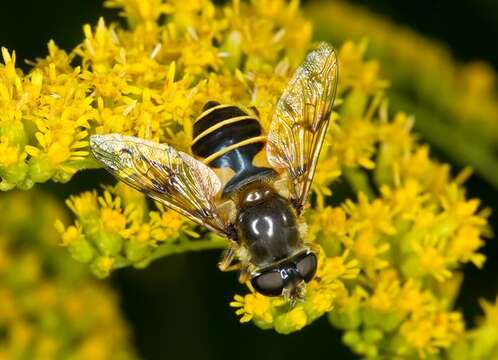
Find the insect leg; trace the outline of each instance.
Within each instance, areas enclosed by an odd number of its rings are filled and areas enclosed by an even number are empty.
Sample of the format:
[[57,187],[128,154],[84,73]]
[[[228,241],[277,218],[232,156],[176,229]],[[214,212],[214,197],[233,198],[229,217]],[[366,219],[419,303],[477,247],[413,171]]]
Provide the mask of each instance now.
[[[241,266],[241,267],[238,280],[241,284],[245,284],[246,282],[250,280],[250,271],[248,266]],[[239,263],[240,266],[243,263]]]
[[219,262],[218,261],[218,266],[219,270],[225,272],[230,271],[239,270],[241,266],[241,263],[233,263],[236,257],[236,254],[237,248],[235,244],[231,244],[229,248],[223,252],[222,256]]
[[[240,247],[237,243],[234,242],[230,244],[228,249],[224,251],[223,255],[218,264],[219,269],[224,272],[231,271],[240,270],[239,277],[239,282],[243,284],[250,280],[251,266],[245,258],[244,254],[246,254],[244,247]],[[239,261],[235,262],[237,257]]]

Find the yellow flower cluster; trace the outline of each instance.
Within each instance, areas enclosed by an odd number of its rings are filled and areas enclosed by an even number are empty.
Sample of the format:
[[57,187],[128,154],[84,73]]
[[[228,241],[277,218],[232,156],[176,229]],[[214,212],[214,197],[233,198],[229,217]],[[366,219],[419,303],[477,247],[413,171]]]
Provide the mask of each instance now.
[[369,285],[356,285],[350,294],[337,300],[337,305],[329,314],[329,319],[334,326],[345,330],[343,340],[355,352],[370,358],[375,358],[389,356],[393,358],[424,358],[429,355],[439,359],[440,350],[454,345],[461,339],[464,329],[463,319],[459,312],[448,310],[447,298],[438,296],[423,286],[421,281],[410,278],[402,281],[394,269],[383,270]]
[[256,325],[264,329],[273,328],[277,331],[284,334],[299,330],[333,308],[337,296],[347,293],[343,281],[356,278],[359,272],[358,262],[349,258],[349,252],[345,251],[341,256],[327,256],[320,254],[316,278],[308,287],[305,299],[293,307],[282,298],[269,298],[253,291],[246,296],[236,295],[230,305],[236,309],[236,314],[241,316],[240,322],[247,322],[253,320]]
[[195,227],[193,223],[174,211],[166,209],[161,205],[157,203],[157,210],[149,210],[146,200],[142,194],[121,183],[113,187],[105,187],[102,196],[98,195],[96,191],[85,192],[77,196],[72,196],[67,200],[67,204],[76,217],[75,224],[65,227],[62,221],[57,221],[56,227],[61,234],[61,245],[67,247],[71,254],[77,261],[89,264],[92,271],[99,277],[107,277],[111,270],[130,265],[138,267],[144,267],[154,259],[174,253],[215,248],[226,248],[226,241],[211,234],[204,234],[204,239],[198,239],[202,236],[196,231],[203,231]]
[[419,145],[410,133],[413,120],[400,112],[390,121],[382,92],[385,82],[378,79],[378,63],[363,60],[364,47],[348,42],[338,51],[342,74],[339,92],[343,96],[337,120],[328,134],[328,144],[319,162],[315,188],[326,188],[339,174],[356,196],[335,200],[335,191],[338,181],[332,183],[330,196],[317,190],[317,205],[307,211],[308,241],[319,244],[324,252],[316,279],[311,282],[304,302],[290,308],[278,300],[270,300],[252,292],[245,296],[237,295],[233,303],[243,322],[251,319],[262,328],[274,327],[278,332],[287,333],[298,330],[324,313],[328,313],[332,324],[345,330],[344,341],[357,353],[373,358],[389,356],[421,358],[428,355],[435,356],[455,344],[465,331],[462,316],[449,307],[453,301],[459,284],[461,265],[470,262],[481,267],[485,257],[477,251],[483,244],[482,236],[487,231],[486,212],[478,212],[479,200],[466,200],[461,184],[469,174],[465,171],[455,178],[451,178],[448,166],[431,160],[426,146]]
[[[222,8],[216,7],[208,1],[183,3],[154,1],[116,1],[106,2],[110,7],[119,7],[129,23],[129,29],[106,25],[102,18],[94,29],[87,24],[84,28],[85,40],[68,56],[55,56],[63,52],[49,44],[50,56],[36,64],[35,68],[49,64],[54,59],[79,59],[81,66],[70,71],[76,75],[74,86],[86,89],[85,108],[89,107],[91,115],[86,126],[82,127],[86,142],[88,133],[116,133],[129,134],[169,143],[187,152],[191,141],[192,122],[205,102],[213,99],[227,103],[239,103],[257,108],[263,125],[267,127],[274,106],[291,73],[305,55],[311,40],[311,25],[301,17],[297,2],[256,0],[249,3],[236,1]],[[76,223],[67,227],[60,222],[56,225],[62,236],[62,243],[78,261],[90,264],[92,271],[101,277],[108,275],[111,270],[129,265],[143,267],[155,258],[176,252],[226,247],[226,242],[218,237],[203,234],[182,216],[158,206],[157,211],[150,209],[143,195],[132,191],[122,185],[105,188],[100,196],[95,190],[72,197],[66,202],[77,218]],[[81,167],[93,167],[91,158],[80,161]],[[168,16],[167,24],[160,24],[160,16]]]
[[495,170],[498,165],[498,158],[493,146],[498,142],[498,90],[497,75],[490,65],[482,62],[473,62],[466,64],[461,64],[454,60],[450,52],[444,45],[429,39],[366,9],[341,0],[309,2],[304,11],[316,24],[316,33],[322,39],[340,43],[347,40],[359,41],[365,38],[369,41],[369,53],[381,60],[384,65],[383,70],[389,77],[393,89],[390,101],[394,107],[417,113],[417,129],[424,137],[444,150],[459,164],[471,164],[477,172],[496,187],[498,187],[498,175]]
[[[263,120],[267,120],[275,100],[276,90],[281,90],[289,70],[301,60],[309,45],[312,27],[299,14],[297,1],[287,2],[283,0],[256,0],[250,3],[235,1],[223,8],[217,8],[208,1],[180,2],[115,0],[106,2],[111,7],[121,7],[130,25],[130,30],[107,24],[101,18],[96,27],[84,26],[84,40],[72,51],[68,53],[58,48],[54,42],[49,43],[47,57],[36,62],[28,75],[15,67],[15,55],[3,47],[2,52],[4,63],[0,67],[0,147],[3,155],[0,161],[0,189],[7,190],[16,187],[23,189],[48,180],[68,181],[76,171],[97,166],[88,156],[88,133],[123,133],[172,143],[179,148],[186,150],[191,138],[190,122],[206,101],[214,98],[223,102],[241,102],[259,107]],[[160,24],[161,16],[167,16],[168,24]]]
[[494,359],[498,358],[498,298],[493,302],[489,302],[485,300],[481,300],[481,306],[484,312],[484,316],[480,319],[478,319],[479,325],[477,328],[467,332],[464,337],[448,352],[448,359],[453,360],[463,360],[470,359],[481,360]]
[[[299,330],[326,313],[333,325],[345,330],[344,341],[354,352],[370,358],[441,358],[466,335],[461,314],[450,309],[459,287],[461,265],[470,262],[481,267],[485,257],[478,252],[487,229],[486,211],[479,211],[479,200],[467,200],[462,185],[469,171],[452,178],[448,166],[431,160],[427,146],[419,145],[410,131],[415,121],[403,113],[390,115],[384,91],[388,83],[379,77],[379,62],[364,59],[366,46],[347,41],[339,48],[340,78],[336,108],[320,159],[313,186],[313,204],[305,213],[308,226],[307,240],[320,250],[317,276],[309,283],[305,299],[293,307],[279,298],[268,298],[251,291],[245,295],[236,295],[231,304],[243,322],[253,321],[258,327],[288,333]],[[191,140],[192,122],[206,101],[211,100],[257,107],[263,126],[267,128],[275,104],[290,76],[310,46],[312,25],[301,16],[298,1],[271,0],[233,1],[223,6],[214,6],[211,1],[109,0],[106,5],[118,8],[129,23],[127,28],[100,20],[95,27],[84,26],[84,40],[69,54],[49,43],[49,57],[38,61],[26,76],[14,67],[14,55],[4,50],[4,65],[0,65],[0,145],[6,152],[0,163],[1,188],[28,188],[35,182],[68,180],[75,171],[97,166],[86,154],[88,134],[116,132],[166,142],[187,152]],[[66,203],[77,218],[69,227],[59,220],[56,225],[64,245],[78,261],[88,264],[94,273],[104,278],[112,270],[129,265],[140,267],[169,253],[225,247],[225,240],[206,233],[181,216],[158,205],[152,209],[144,197],[121,184],[72,196]]]
[[2,109],[0,117],[0,148],[5,155],[0,162],[0,189],[7,190],[14,188],[29,189],[35,182],[44,182],[51,178],[57,181],[67,181],[84,163],[88,153],[86,149],[89,124],[88,120],[92,115],[91,99],[88,95],[89,89],[78,80],[80,70],[71,68],[71,57],[50,42],[48,58],[42,61],[27,75],[23,75],[15,66],[15,55],[2,48],[4,64],[0,64],[0,108]]
[[[313,2],[305,11],[316,23],[321,36],[327,35],[339,39],[352,39],[359,40],[367,36],[373,53],[389,62],[390,66],[385,69],[391,76],[392,81],[410,81],[410,86],[415,86],[419,95],[440,102],[437,106],[450,108],[456,116],[454,120],[461,121],[476,121],[488,128],[495,140],[498,136],[498,99],[496,93],[496,74],[490,66],[482,62],[474,62],[467,64],[458,64],[444,45],[424,37],[381,16],[374,14],[366,9],[339,0],[323,2]],[[334,21],[332,26],[323,19],[333,15]],[[445,93],[445,97],[436,96]],[[366,35],[365,28],[370,30]],[[405,79],[397,79],[405,76]]]
[[3,194],[0,198],[0,210],[3,215],[0,220],[0,331],[0,359],[118,359],[133,359],[137,358],[129,345],[129,332],[121,316],[115,295],[110,288],[92,278],[85,269],[63,254],[57,247],[58,235],[53,226],[56,217],[66,215],[52,197],[39,192]]

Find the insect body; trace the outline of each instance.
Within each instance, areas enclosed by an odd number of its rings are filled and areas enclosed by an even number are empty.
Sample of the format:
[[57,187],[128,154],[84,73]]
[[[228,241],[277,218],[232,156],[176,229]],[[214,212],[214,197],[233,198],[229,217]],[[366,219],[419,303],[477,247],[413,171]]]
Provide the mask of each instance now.
[[92,136],[90,140],[93,154],[116,177],[160,202],[224,237],[229,241],[229,246],[219,264],[220,270],[240,269],[240,282],[250,280],[255,290],[267,296],[283,295],[293,301],[304,296],[305,284],[313,278],[317,267],[317,257],[304,240],[302,212],[306,204],[318,157],[328,125],[337,86],[338,68],[335,52],[329,45],[322,43],[308,54],[303,64],[298,68],[276,106],[268,134],[264,134],[256,114],[237,106],[208,101],[193,126],[192,155],[178,151],[168,145],[116,134]]
[[[256,116],[249,114],[244,110],[234,105],[222,105],[214,101],[210,101],[204,105],[204,112],[194,121],[193,130],[192,153],[213,169],[219,169],[218,174],[226,183],[223,190],[223,195],[226,195],[245,184],[257,179],[262,179],[276,175],[275,171],[269,166],[265,156],[261,157],[259,153],[264,152],[266,138],[263,134],[262,128]],[[262,159],[257,163],[256,156]]]
[[[305,277],[310,280],[316,267],[316,259],[314,254],[310,253],[310,266],[306,269],[308,273],[300,274],[293,261],[295,256],[302,257],[308,253],[303,247],[299,232],[296,213],[289,199],[281,196],[272,185],[279,173],[267,162],[265,149],[266,137],[262,136],[263,131],[257,117],[234,105],[222,105],[211,100],[204,107],[204,112],[194,121],[193,132],[192,153],[217,172],[219,177],[225,180],[221,196],[231,199],[235,204],[236,212],[233,223],[236,230],[235,239],[247,250],[251,264],[257,269],[265,269],[265,275],[253,276],[253,286],[265,295],[280,295],[284,287],[295,292],[303,287],[300,284]],[[243,272],[241,281],[244,281],[247,272]],[[229,258],[221,264],[228,264]]]

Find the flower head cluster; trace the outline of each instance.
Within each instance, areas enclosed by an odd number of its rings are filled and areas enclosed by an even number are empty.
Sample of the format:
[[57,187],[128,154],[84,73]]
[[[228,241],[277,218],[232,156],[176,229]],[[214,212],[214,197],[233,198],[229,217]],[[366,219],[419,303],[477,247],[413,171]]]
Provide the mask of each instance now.
[[0,148],[5,155],[0,162],[1,190],[8,190],[15,187],[27,189],[37,182],[44,182],[51,178],[58,181],[67,181],[83,163],[88,154],[85,139],[88,135],[88,120],[92,115],[91,99],[88,95],[89,91],[78,79],[79,73],[78,68],[74,69],[70,65],[72,58],[50,42],[48,58],[42,61],[28,75],[23,75],[15,66],[15,55],[2,48],[4,64],[0,64],[0,108],[2,109],[0,117]]
[[[95,281],[86,270],[64,255],[55,247],[58,235],[53,226],[56,216],[61,216],[65,214],[52,197],[39,192],[3,194],[0,199],[0,209],[3,215],[0,221],[0,306],[2,310],[0,317],[0,359],[53,359],[60,358],[83,359],[107,359],[111,358],[130,359],[137,358],[129,345],[129,332],[119,312],[116,296],[105,284]],[[30,222],[34,217],[38,221]]]
[[[453,179],[447,166],[430,159],[428,147],[419,144],[411,132],[414,120],[403,113],[390,114],[384,92],[388,83],[379,77],[380,67],[376,60],[365,60],[365,45],[346,41],[339,49],[340,79],[336,106],[314,178],[312,203],[305,213],[308,229],[305,241],[320,250],[317,275],[308,285],[304,301],[291,306],[280,298],[266,298],[250,289],[246,295],[236,295],[231,303],[242,322],[253,321],[257,326],[285,333],[297,331],[326,313],[333,325],[345,330],[344,341],[355,352],[369,358],[441,358],[465,336],[462,315],[450,309],[459,287],[461,265],[469,262],[481,267],[485,257],[478,252],[487,229],[486,212],[479,209],[479,200],[467,199],[462,184],[469,172],[465,171]],[[88,134],[118,132],[168,143],[187,152],[192,136],[192,121],[208,99],[257,107],[263,126],[267,128],[274,106],[288,80],[311,44],[311,24],[301,16],[297,1],[271,0],[237,1],[216,7],[211,1],[109,0],[106,5],[118,8],[129,23],[127,28],[100,20],[96,26],[85,25],[83,42],[68,54],[50,43],[48,58],[39,60],[26,76],[14,67],[13,55],[4,50],[5,65],[0,66],[0,107],[7,110],[0,115],[1,143],[7,155],[0,162],[1,188],[24,187],[51,179],[65,181],[76,171],[97,165],[86,156]],[[72,196],[66,203],[77,218],[73,225],[56,222],[64,244],[76,260],[87,264],[99,276],[107,276],[111,270],[129,265],[144,266],[154,259],[176,252],[226,247],[225,241],[207,233],[181,216],[158,205],[152,209],[144,197],[121,184]]]
[[[466,200],[461,183],[469,174],[465,171],[455,178],[450,177],[448,166],[430,159],[427,147],[419,145],[410,132],[413,120],[401,113],[388,120],[382,92],[386,83],[378,79],[378,69],[374,62],[363,61],[363,47],[347,42],[338,52],[343,76],[340,91],[342,103],[338,109],[338,118],[328,135],[328,144],[318,164],[315,189],[331,187],[331,195],[318,191],[316,205],[307,211],[308,241],[319,244],[324,253],[320,263],[333,265],[320,267],[316,279],[312,280],[304,303],[283,310],[280,301],[266,299],[252,292],[244,297],[237,295],[233,303],[243,322],[252,319],[259,326],[286,333],[298,330],[323,313],[328,313],[332,324],[345,330],[344,340],[354,351],[367,357],[398,356],[413,357],[436,356],[457,342],[465,330],[461,314],[450,309],[459,284],[461,265],[470,262],[481,267],[485,257],[477,251],[483,244],[482,236],[486,231],[486,212],[478,212],[479,200]],[[344,196],[344,184],[354,195],[337,201],[336,196]],[[310,311],[310,306],[317,303],[321,305]],[[333,181],[339,175],[343,183]]]
[[[497,75],[488,64],[481,62],[473,62],[466,64],[457,63],[444,45],[414,32],[406,27],[395,24],[387,19],[365,9],[340,0],[313,2],[305,11],[315,22],[322,37],[327,36],[339,41],[350,39],[358,40],[367,37],[371,45],[370,51],[390,64],[384,70],[390,75],[394,87],[410,86],[427,105],[437,111],[445,110],[451,112],[452,116],[449,120],[461,122],[475,122],[486,129],[487,135],[496,140],[498,136],[498,114]],[[333,26],[323,19],[333,13],[334,21]],[[365,34],[365,29],[371,30]]]
[[96,191],[90,191],[68,198],[67,204],[76,217],[75,224],[67,227],[60,220],[55,224],[61,235],[61,245],[67,247],[72,256],[80,262],[89,264],[93,272],[100,277],[106,277],[112,269],[133,265],[137,267],[144,267],[151,261],[158,257],[189,250],[200,250],[212,248],[223,248],[227,245],[224,240],[207,233],[204,239],[200,239],[199,229],[194,227],[194,224],[181,215],[158,204],[156,210],[150,210],[143,195],[123,184],[119,184],[113,187],[105,187],[102,196],[98,195]]
[[[494,147],[498,140],[498,75],[489,64],[479,61],[462,64],[455,60],[448,49],[442,44],[416,33],[405,27],[366,9],[341,0],[311,2],[305,7],[305,11],[316,25],[318,35],[323,39],[335,42],[367,39],[369,43],[369,53],[381,60],[384,65],[383,70],[389,76],[393,95],[390,100],[391,105],[397,109],[408,110],[417,114],[417,130],[421,132],[425,138],[445,151],[453,160],[461,165],[470,164],[478,174],[498,188],[498,173],[494,170],[498,165],[498,159]],[[329,21],[331,15],[334,21]]]
[[493,359],[498,357],[498,299],[492,302],[482,299],[480,302],[484,315],[478,320],[479,326],[465,333],[464,337],[448,352],[448,359],[453,360],[475,359],[478,360]]
[[[236,1],[224,7],[216,7],[208,1],[193,3],[115,0],[106,2],[108,6],[121,8],[130,28],[125,29],[113,24],[107,25],[102,18],[94,28],[88,25],[84,27],[85,40],[69,55],[61,56],[63,52],[51,44],[49,57],[39,62],[35,67],[45,66],[55,59],[64,58],[70,63],[70,59],[78,59],[81,65],[70,73],[76,72],[74,86],[83,87],[87,95],[85,103],[91,113],[84,131],[85,147],[89,133],[117,133],[133,135],[168,143],[183,151],[188,151],[192,136],[192,123],[206,102],[213,99],[226,103],[239,103],[257,108],[263,125],[267,126],[274,106],[290,75],[310,46],[311,26],[300,14],[297,2],[255,0],[249,3]],[[76,224],[67,227],[59,222],[57,226],[62,235],[62,242],[77,260],[89,264],[96,275],[105,276],[113,269],[129,265],[144,266],[157,257],[180,251],[225,247],[226,243],[219,238],[209,235],[201,240],[197,229],[183,217],[160,206],[155,210],[150,209],[143,196],[119,184],[116,188],[107,187],[101,194],[91,191],[69,198],[67,203],[77,218]],[[80,162],[82,167],[92,167],[92,160],[86,158]],[[169,20],[164,25],[159,21],[164,15]]]
[[[100,19],[96,27],[84,25],[84,40],[71,52],[60,50],[54,42],[49,43],[47,57],[36,62],[28,75],[15,67],[15,54],[2,48],[3,62],[0,66],[0,148],[4,155],[0,161],[1,189],[6,190],[16,187],[24,189],[48,180],[67,181],[78,170],[97,166],[88,157],[88,137],[90,133],[122,133],[171,143],[186,151],[191,137],[191,122],[206,101],[213,99],[223,102],[239,102],[258,107],[263,120],[267,119],[276,99],[272,98],[282,89],[289,70],[301,60],[309,45],[312,26],[300,16],[297,2],[255,0],[250,3],[235,1],[223,8],[215,7],[210,1],[180,2],[115,0],[106,2],[109,6],[123,8],[122,13],[129,21],[129,29],[124,29]],[[165,15],[168,23],[163,25],[160,20]]]

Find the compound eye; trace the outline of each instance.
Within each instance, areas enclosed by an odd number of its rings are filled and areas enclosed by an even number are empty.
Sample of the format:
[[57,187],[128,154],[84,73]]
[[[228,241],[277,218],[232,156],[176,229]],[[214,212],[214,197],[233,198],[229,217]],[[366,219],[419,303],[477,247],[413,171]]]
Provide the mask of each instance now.
[[317,259],[315,254],[311,252],[310,253],[306,255],[302,258],[296,263],[296,267],[299,273],[302,277],[306,283],[312,280],[316,272],[317,268]]
[[271,270],[255,277],[251,281],[251,282],[255,290],[263,295],[268,296],[277,296],[281,295],[284,287],[284,280],[281,276],[279,271]]

